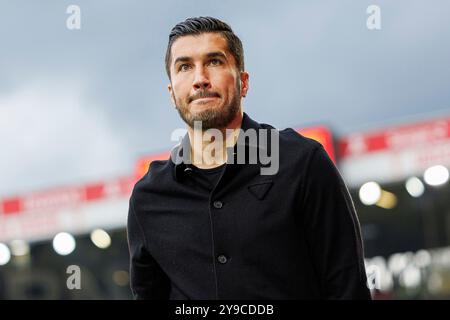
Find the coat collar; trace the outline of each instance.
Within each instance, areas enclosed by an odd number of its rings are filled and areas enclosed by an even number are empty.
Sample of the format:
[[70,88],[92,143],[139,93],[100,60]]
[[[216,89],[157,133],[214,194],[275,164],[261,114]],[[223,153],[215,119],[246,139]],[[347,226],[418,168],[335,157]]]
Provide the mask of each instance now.
[[[186,133],[182,140],[180,144],[176,145],[171,151],[170,160],[174,165],[174,176],[177,181],[184,177],[184,175],[192,170],[191,166],[190,149],[190,144],[189,135]],[[233,164],[237,164],[237,151],[240,149],[239,146],[243,147],[247,152],[249,148],[261,148],[261,146],[250,144],[249,139],[243,139],[240,134],[236,143],[233,148],[228,148],[227,151],[228,155],[228,159],[234,159],[233,163],[227,163],[227,165]],[[250,129],[254,129],[257,133],[262,128],[260,124],[252,119],[244,112],[242,121],[241,128],[244,132]],[[184,154],[186,149],[188,152]]]

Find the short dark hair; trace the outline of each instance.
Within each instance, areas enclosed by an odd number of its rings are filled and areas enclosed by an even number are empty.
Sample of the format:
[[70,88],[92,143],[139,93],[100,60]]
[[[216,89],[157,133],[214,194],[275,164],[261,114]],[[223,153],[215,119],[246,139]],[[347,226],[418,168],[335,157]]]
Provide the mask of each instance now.
[[242,43],[240,39],[236,35],[228,24],[218,19],[211,17],[197,17],[193,18],[189,18],[182,22],[177,24],[171,31],[169,36],[169,40],[166,52],[165,61],[167,74],[170,80],[170,77],[171,49],[173,44],[178,38],[189,35],[199,35],[205,33],[218,33],[222,35],[227,42],[228,48],[235,59],[237,67],[239,71],[244,71],[244,55]]

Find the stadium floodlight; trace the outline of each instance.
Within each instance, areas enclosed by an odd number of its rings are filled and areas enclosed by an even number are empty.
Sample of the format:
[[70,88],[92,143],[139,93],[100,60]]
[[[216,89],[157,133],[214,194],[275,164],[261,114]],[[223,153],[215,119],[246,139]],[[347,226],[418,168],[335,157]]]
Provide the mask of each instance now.
[[430,167],[425,171],[424,175],[424,179],[426,183],[432,186],[438,186],[446,183],[449,179],[449,172],[447,168],[441,165],[436,165],[431,167]]
[[108,248],[111,244],[111,238],[107,232],[101,229],[96,229],[91,232],[90,237],[91,240],[94,244],[96,246],[99,248],[104,249]]
[[53,240],[53,247],[56,252],[60,255],[67,255],[73,252],[76,246],[76,243],[74,237],[70,234],[65,232],[61,232],[56,235]]
[[372,181],[366,183],[362,185],[359,191],[359,196],[362,203],[366,205],[373,205],[377,203],[381,196],[381,189],[378,183]]
[[411,177],[406,181],[405,186],[408,193],[413,197],[420,197],[424,193],[425,189],[424,185],[420,179],[416,177]]
[[6,245],[2,243],[0,243],[0,265],[5,265],[10,261],[11,255],[9,248]]
[[10,246],[12,255],[17,256],[24,256],[29,254],[30,250],[29,246],[27,242],[23,240],[14,240],[10,242]]

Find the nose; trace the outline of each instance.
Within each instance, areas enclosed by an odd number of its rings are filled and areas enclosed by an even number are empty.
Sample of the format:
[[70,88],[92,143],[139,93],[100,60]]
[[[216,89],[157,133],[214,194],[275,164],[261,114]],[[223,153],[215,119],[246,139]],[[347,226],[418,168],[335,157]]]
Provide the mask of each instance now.
[[211,88],[211,84],[206,71],[205,68],[200,67],[199,69],[198,67],[195,73],[195,78],[193,84],[194,89],[196,90],[209,89]]

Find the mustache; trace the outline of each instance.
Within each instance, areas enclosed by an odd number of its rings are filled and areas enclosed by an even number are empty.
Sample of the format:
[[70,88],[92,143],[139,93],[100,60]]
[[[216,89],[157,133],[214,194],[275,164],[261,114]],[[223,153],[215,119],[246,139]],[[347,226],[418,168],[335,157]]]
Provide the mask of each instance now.
[[202,98],[216,97],[220,97],[220,96],[217,92],[213,92],[202,90],[200,91],[199,91],[195,94],[189,97],[188,99],[188,103],[190,103],[195,100]]

